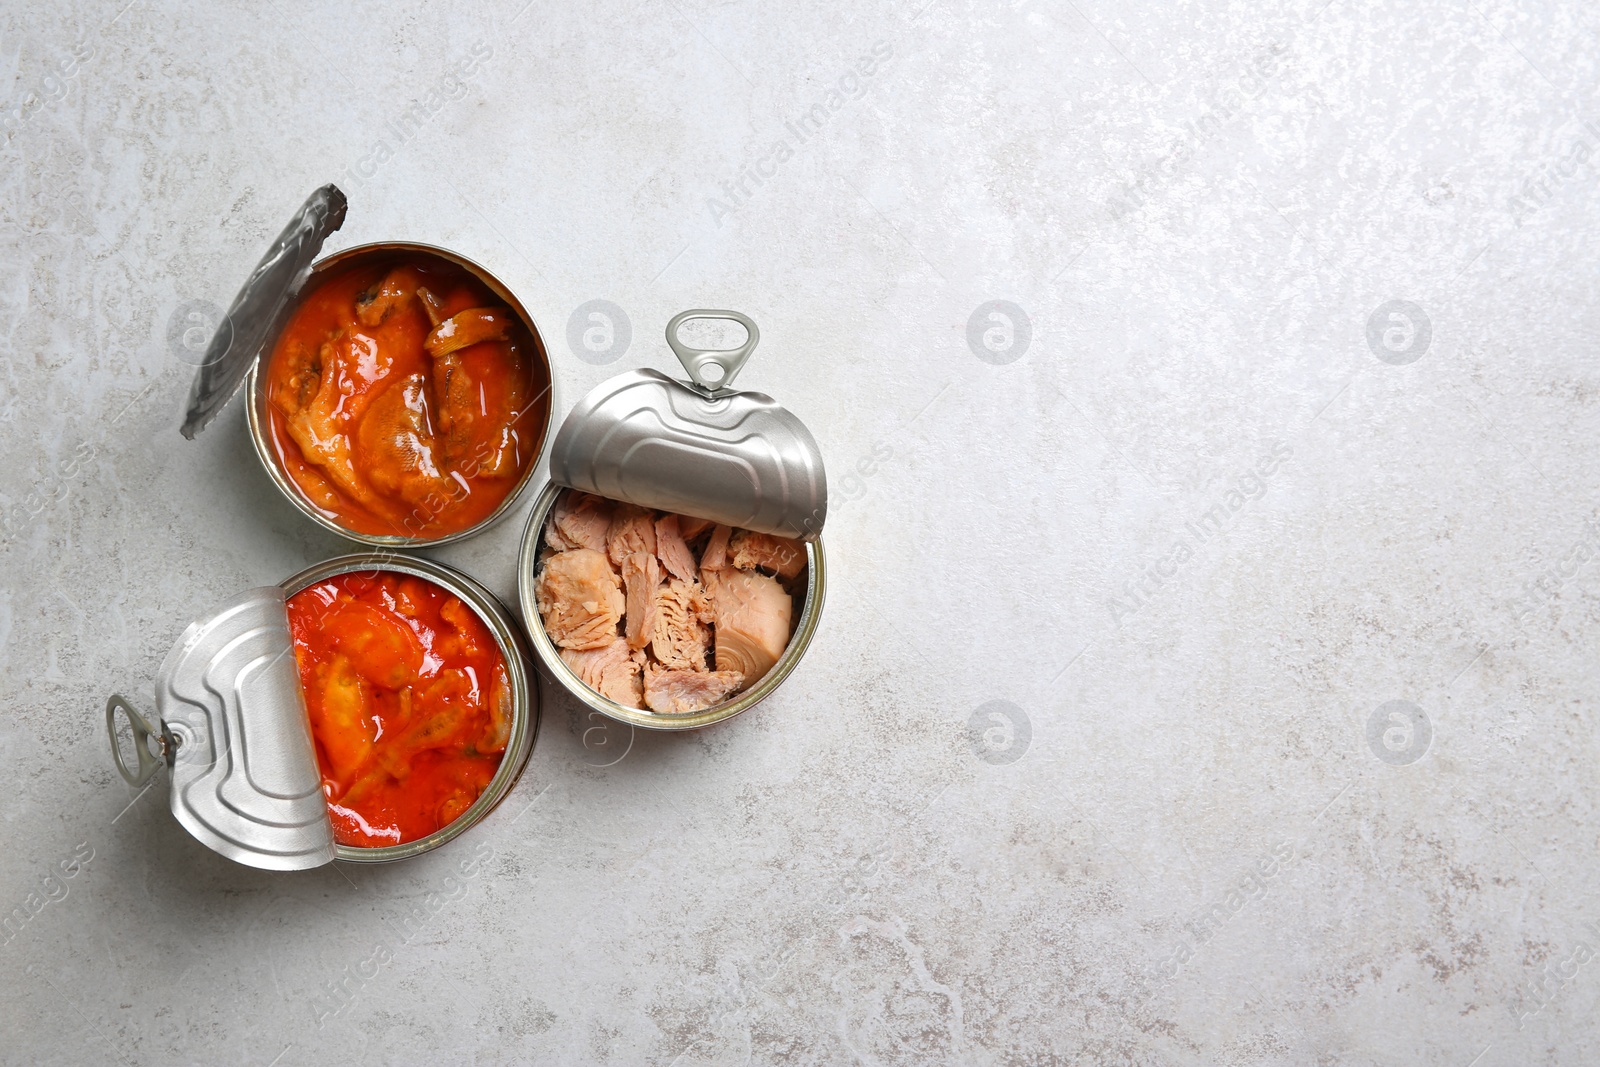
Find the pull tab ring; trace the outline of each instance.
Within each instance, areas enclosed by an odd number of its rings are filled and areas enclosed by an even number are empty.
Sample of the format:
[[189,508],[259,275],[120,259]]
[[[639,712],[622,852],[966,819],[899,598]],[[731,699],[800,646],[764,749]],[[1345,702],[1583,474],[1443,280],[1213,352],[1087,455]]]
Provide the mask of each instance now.
[[[695,384],[705,391],[714,394],[730,388],[733,380],[749,357],[759,340],[759,330],[753,321],[741,313],[729,310],[694,309],[679,313],[670,320],[666,328],[666,340]],[[677,336],[681,324],[696,319],[719,319],[739,323],[748,333],[747,339],[737,348],[727,350],[697,349],[684,344]]]
[[[121,775],[131,786],[142,786],[152,778],[164,761],[149,750],[148,738],[157,737],[163,756],[170,754],[176,740],[163,728],[158,730],[120,694],[113,694],[106,703],[106,722],[114,760]],[[129,768],[124,760],[117,738],[116,714],[119,709],[124,713],[128,721],[138,765],[137,769]]]

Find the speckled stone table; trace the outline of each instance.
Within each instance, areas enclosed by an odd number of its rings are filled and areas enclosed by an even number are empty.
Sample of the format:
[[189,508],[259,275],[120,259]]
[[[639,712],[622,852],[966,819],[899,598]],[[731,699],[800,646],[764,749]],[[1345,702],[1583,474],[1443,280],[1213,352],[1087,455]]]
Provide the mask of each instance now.
[[[0,9],[0,428],[0,768],[0,1061],[22,1064],[982,1064],[1586,1065],[1600,1062],[1596,636],[1600,636],[1600,224],[1600,8],[1573,0],[909,3],[456,4],[398,7],[74,2]],[[157,664],[188,621],[229,595],[348,549],[281,498],[255,459],[237,401],[194,443],[176,431],[206,332],[304,195],[331,180],[350,196],[349,219],[328,248],[400,238],[455,248],[503,277],[542,325],[556,366],[558,418],[591,386],[631,366],[674,370],[661,330],[679,309],[730,306],[754,317],[764,337],[740,384],[777,396],[816,431],[831,472],[828,603],[811,653],[773,698],[738,720],[682,737],[611,728],[548,688],[536,751],[506,804],[449,848],[404,864],[268,874],[214,856],[171,818],[163,789],[130,790],[112,768],[101,708],[110,691],[147,699]],[[436,554],[513,598],[515,552],[531,493],[508,522]]]

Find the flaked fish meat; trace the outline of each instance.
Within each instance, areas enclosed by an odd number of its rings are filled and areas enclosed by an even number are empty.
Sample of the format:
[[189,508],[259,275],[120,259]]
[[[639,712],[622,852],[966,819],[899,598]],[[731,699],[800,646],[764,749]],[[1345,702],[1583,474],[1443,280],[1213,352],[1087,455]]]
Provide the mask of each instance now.
[[721,703],[743,687],[744,675],[736,671],[672,670],[651,665],[645,667],[644,701],[652,711],[663,714],[687,714],[700,711]]
[[562,648],[581,649],[603,648],[618,636],[617,628],[623,616],[625,601],[620,579],[603,553],[590,549],[580,548],[557,553],[546,560],[537,578],[536,595],[542,621],[553,642]]
[[694,714],[727,702],[771,671],[788,646],[795,620],[794,593],[808,562],[806,546],[799,542],[567,490],[555,502],[543,532],[544,556],[535,584],[540,620],[564,662],[585,686],[622,706],[667,715]]

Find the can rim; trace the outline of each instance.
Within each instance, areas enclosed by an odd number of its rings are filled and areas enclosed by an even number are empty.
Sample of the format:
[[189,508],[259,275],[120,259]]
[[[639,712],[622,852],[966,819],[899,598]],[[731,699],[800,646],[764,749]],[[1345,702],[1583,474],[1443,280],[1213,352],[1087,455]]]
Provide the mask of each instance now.
[[382,863],[409,858],[438,848],[479,823],[509,795],[525,768],[534,747],[541,716],[539,695],[528,670],[526,644],[509,612],[493,593],[465,573],[435,561],[389,552],[357,552],[336,557],[311,565],[279,583],[287,598],[326,578],[367,570],[396,572],[434,582],[462,599],[482,619],[496,639],[506,663],[513,696],[513,720],[504,755],[494,776],[472,805],[454,820],[425,837],[397,845],[370,847],[335,844],[336,860],[366,863]]
[[[346,539],[378,548],[420,548],[441,546],[476,535],[506,518],[526,489],[550,443],[556,403],[555,376],[543,336],[531,314],[511,290],[485,267],[453,250],[418,242],[384,241],[353,246],[328,255],[311,266],[310,278],[364,255],[418,253],[437,256],[469,271],[512,307],[529,332],[547,381],[545,389],[548,399],[536,449],[521,476],[494,511],[474,525],[453,533],[431,537],[417,537],[360,533],[341,524],[315,507],[287,474],[270,444],[265,408],[266,400],[262,365],[277,342],[279,334],[268,339],[252,364],[247,379],[247,415],[250,435],[259,460],[280,492],[302,513],[322,527]],[[307,284],[295,295],[296,309],[310,289]]]
[[614,720],[647,730],[673,732],[699,729],[733,718],[766,699],[789,676],[809,648],[818,627],[826,589],[826,561],[821,536],[805,544],[807,555],[805,602],[799,622],[777,663],[755,684],[733,700],[687,715],[668,715],[623,706],[590,688],[561,660],[558,650],[545,631],[537,606],[534,586],[543,523],[560,492],[567,488],[552,481],[547,483],[534,505],[524,530],[518,560],[518,596],[530,644],[544,673],[588,707]]

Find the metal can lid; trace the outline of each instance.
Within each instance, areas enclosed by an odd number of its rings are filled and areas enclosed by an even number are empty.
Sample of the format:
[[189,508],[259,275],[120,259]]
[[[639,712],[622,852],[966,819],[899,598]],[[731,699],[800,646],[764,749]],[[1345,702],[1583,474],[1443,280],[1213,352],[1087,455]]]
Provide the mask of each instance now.
[[320,866],[335,859],[335,846],[291,638],[283,589],[275,586],[248,590],[188,627],[163,663],[156,681],[157,715],[177,744],[167,757],[171,767],[171,809],[181,824],[208,848],[236,861],[264,869],[295,870]]
[[313,192],[264,255],[252,275],[245,282],[211,340],[191,387],[182,435],[191,441],[236,393],[274,334],[292,311],[291,298],[305,281],[313,260],[327,237],[340,228],[346,216],[347,199],[336,186],[329,184]]
[[[820,536],[826,515],[826,480],[821,453],[813,436],[798,417],[764,394],[732,389],[732,382],[760,339],[755,323],[737,311],[694,309],[677,314],[667,325],[667,341],[691,377],[687,384],[650,369],[633,370],[605,381],[583,398],[566,418],[553,443],[550,456],[551,479],[557,484],[650,508],[680,513],[774,535],[810,541]],[[694,319],[725,319],[741,324],[749,334],[743,345],[731,350],[695,349],[677,337],[679,326]]]

